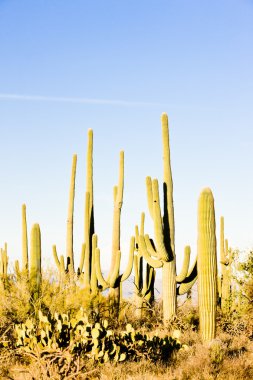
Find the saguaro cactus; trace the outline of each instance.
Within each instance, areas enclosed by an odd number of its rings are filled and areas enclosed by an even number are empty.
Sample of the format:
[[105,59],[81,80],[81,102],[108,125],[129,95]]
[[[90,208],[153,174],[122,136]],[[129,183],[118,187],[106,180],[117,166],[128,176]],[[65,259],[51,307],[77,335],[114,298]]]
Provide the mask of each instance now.
[[198,301],[199,307],[200,329],[203,342],[204,341],[209,341],[215,338],[216,326],[217,291],[217,263],[216,244],[214,199],[211,191],[209,188],[205,188],[200,195],[198,203],[198,258],[197,262],[198,274]]
[[[185,251],[186,259],[185,257],[183,271],[177,279],[176,273],[175,237],[174,213],[173,196],[173,186],[170,156],[169,131],[168,128],[168,118],[167,114],[163,113],[161,118],[162,124],[163,158],[163,168],[164,180],[163,187],[164,213],[162,219],[159,195],[158,181],[156,178],[152,181],[150,177],[146,177],[147,194],[149,211],[154,223],[155,249],[152,245],[148,235],[140,235],[140,248],[143,255],[149,264],[155,268],[162,267],[162,276],[163,310],[164,323],[167,323],[176,312],[176,305],[177,283],[187,283],[188,291],[190,287],[196,279],[195,270],[188,274],[189,257],[189,250]],[[183,288],[180,291],[182,295]]]
[[93,282],[93,287],[95,283],[94,270],[92,274],[92,256],[94,249],[92,249],[92,237],[95,231],[94,223],[94,219],[93,182],[93,133],[92,129],[89,129],[88,132],[87,153],[86,158],[86,184],[85,207],[84,234],[85,248],[82,254],[78,271],[80,273],[84,270],[84,285],[86,289],[91,288],[91,282]]
[[34,300],[35,300],[39,297],[41,281],[41,236],[39,224],[35,224],[32,226],[31,235],[30,260],[30,281],[31,293]]
[[22,206],[22,273],[27,279],[28,277],[28,246],[27,227],[26,210],[26,206],[24,203]]
[[62,256],[58,258],[56,247],[57,246],[53,245],[53,255],[55,262],[60,274],[60,278],[62,279],[62,266],[66,267],[66,272],[69,273],[71,278],[73,278],[74,272],[74,263],[73,240],[73,229],[74,209],[75,187],[76,168],[77,160],[77,156],[78,155],[74,154],[72,160],[72,165],[71,176],[69,196],[68,212],[67,221],[66,245],[66,265]]
[[7,282],[8,276],[8,262],[9,260],[7,250],[7,243],[5,243],[3,248],[0,249],[0,283],[2,283],[3,287],[5,287]]
[[73,156],[72,162],[71,181],[70,183],[69,200],[68,212],[67,223],[66,248],[67,266],[68,264],[67,270],[71,271],[73,274],[74,270],[74,262],[73,241],[73,227],[74,209],[75,187],[76,168],[77,160],[77,156],[75,153]]
[[[92,274],[92,266],[94,269],[96,264],[92,265],[92,253],[94,249],[92,246],[92,236],[94,233],[94,213],[93,190],[93,131],[89,128],[88,133],[86,169],[86,183],[85,206],[85,216],[84,239],[85,243],[82,246],[80,262],[77,272],[77,276],[82,275],[82,281],[86,290],[90,290],[95,288],[96,279],[95,268]],[[62,256],[58,257],[55,244],[53,247],[53,255],[62,280],[64,276],[64,267],[68,273],[69,272],[72,279],[75,271],[74,266],[73,237],[74,200],[75,192],[75,185],[76,167],[77,157],[75,154],[73,157],[70,187],[68,212],[67,227],[67,263],[65,264]]]
[[229,312],[231,304],[231,262],[232,260],[231,255],[228,248],[228,243],[227,239],[224,239],[224,219],[223,215],[220,219],[220,253],[221,275],[221,308],[224,313]]
[[113,302],[116,308],[118,308],[120,301],[121,295],[120,286],[122,282],[128,278],[132,271],[134,248],[134,236],[131,240],[130,246],[129,261],[126,270],[123,275],[119,275],[120,267],[121,252],[120,249],[120,224],[121,210],[123,202],[124,173],[124,153],[122,150],[120,153],[119,172],[119,176],[118,185],[114,187],[114,204],[113,221],[112,244],[111,266],[107,280],[104,279],[101,272],[100,263],[100,252],[98,248],[96,250],[96,272],[99,283],[102,285],[103,289],[110,288],[110,293],[109,295]]

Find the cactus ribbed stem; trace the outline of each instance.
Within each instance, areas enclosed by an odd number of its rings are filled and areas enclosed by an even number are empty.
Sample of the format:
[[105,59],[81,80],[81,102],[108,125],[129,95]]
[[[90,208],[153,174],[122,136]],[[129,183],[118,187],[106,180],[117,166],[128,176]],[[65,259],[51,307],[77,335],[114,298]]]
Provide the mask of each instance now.
[[163,154],[163,162],[164,184],[164,224],[165,234],[168,238],[168,245],[167,249],[172,251],[170,253],[174,258],[175,254],[175,230],[174,215],[173,192],[173,185],[171,165],[170,154],[169,130],[168,125],[168,117],[166,113],[163,113],[161,117],[162,127]]
[[26,206],[24,203],[22,206],[22,271],[25,276],[28,276],[28,246],[27,227],[26,210]]
[[190,246],[186,246],[184,252],[184,259],[182,267],[180,274],[176,276],[176,279],[177,283],[180,283],[184,281],[188,273],[190,260],[190,255],[191,251]]
[[166,325],[170,320],[172,316],[176,315],[176,281],[175,266],[173,261],[169,261],[171,262],[164,262],[162,269],[162,286],[163,308],[163,316],[164,324]]
[[231,259],[229,254],[228,245],[228,241],[224,239],[224,217],[220,217],[220,252],[221,274],[221,308],[223,312],[224,313],[225,313],[229,312],[231,304]]
[[84,234],[85,250],[84,263],[83,268],[79,268],[81,273],[84,268],[84,287],[87,289],[91,287],[92,267],[92,253],[93,255],[92,246],[92,237],[95,231],[94,222],[94,206],[93,183],[93,133],[92,129],[89,129],[88,132],[87,146],[86,165],[86,192],[85,196],[84,229]]
[[197,265],[198,271],[198,286],[200,329],[203,342],[204,341],[209,341],[215,338],[216,328],[216,318],[217,296],[217,259],[216,250],[215,217],[214,202],[213,195],[210,189],[206,188],[201,193],[198,204],[198,261]]
[[39,224],[35,224],[32,226],[31,235],[30,257],[30,281],[31,291],[33,298],[33,299],[37,299],[39,296],[41,280],[41,236]]
[[67,226],[66,247],[66,253],[68,269],[72,271],[70,272],[74,272],[74,262],[73,241],[73,224],[74,208],[75,186],[76,167],[77,159],[77,155],[73,155],[72,165],[71,178],[69,196],[68,215],[67,222]]
[[173,192],[173,185],[171,165],[168,117],[164,112],[161,117],[162,131],[163,159],[163,206],[164,210],[163,217],[161,215],[161,208],[160,203],[158,182],[156,178],[152,181],[150,177],[146,177],[146,187],[149,211],[154,223],[155,247],[153,243],[146,234],[144,239],[144,233],[140,233],[139,242],[140,252],[149,264],[154,268],[162,267],[163,285],[163,309],[164,323],[167,323],[176,313],[176,301],[177,279],[179,283],[184,281],[188,284],[183,286],[186,289],[192,285],[196,279],[192,277],[194,274],[196,278],[196,271],[193,271],[189,277],[187,275],[190,258],[190,250],[187,248],[185,255],[184,265],[181,274],[176,278],[175,232],[174,215]]

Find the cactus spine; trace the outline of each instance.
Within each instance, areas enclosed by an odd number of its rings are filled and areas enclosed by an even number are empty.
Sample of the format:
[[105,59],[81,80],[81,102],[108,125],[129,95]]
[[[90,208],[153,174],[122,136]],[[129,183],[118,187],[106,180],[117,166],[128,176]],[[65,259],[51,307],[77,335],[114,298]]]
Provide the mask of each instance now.
[[31,293],[34,300],[38,299],[40,291],[41,279],[41,236],[39,224],[35,224],[32,226],[31,235],[30,257],[30,281]]
[[215,338],[216,326],[217,289],[217,259],[216,252],[215,215],[213,194],[209,188],[205,188],[201,193],[199,198],[198,205],[198,260],[197,264],[198,274],[198,286],[200,330],[203,341],[209,341]]

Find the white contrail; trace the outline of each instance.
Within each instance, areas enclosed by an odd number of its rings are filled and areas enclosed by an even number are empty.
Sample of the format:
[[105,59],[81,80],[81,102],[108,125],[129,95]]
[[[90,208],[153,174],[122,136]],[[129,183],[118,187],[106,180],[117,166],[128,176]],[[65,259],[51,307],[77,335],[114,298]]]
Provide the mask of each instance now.
[[82,104],[106,105],[117,106],[164,106],[164,104],[157,103],[151,102],[135,102],[120,100],[95,99],[91,98],[86,98],[64,97],[41,96],[39,95],[28,95],[12,94],[0,93],[0,100],[26,101],[35,101],[58,102],[62,102]]

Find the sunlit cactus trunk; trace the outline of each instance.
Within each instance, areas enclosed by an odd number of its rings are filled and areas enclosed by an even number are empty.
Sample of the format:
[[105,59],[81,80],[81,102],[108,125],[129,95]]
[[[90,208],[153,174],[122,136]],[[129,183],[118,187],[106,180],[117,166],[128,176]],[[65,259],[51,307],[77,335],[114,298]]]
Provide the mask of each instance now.
[[173,261],[169,262],[164,262],[162,269],[162,284],[163,306],[163,317],[165,324],[170,320],[172,316],[176,315],[176,311],[177,307],[176,302],[176,283],[175,266]]
[[41,279],[41,236],[39,224],[34,224],[31,231],[31,235],[30,258],[30,283],[31,293],[33,300],[37,300],[40,293]]
[[73,155],[72,165],[71,178],[70,184],[69,199],[68,212],[67,225],[66,246],[67,268],[68,271],[72,274],[74,274],[74,262],[73,241],[73,227],[74,209],[75,187],[76,168],[77,160],[77,155]]
[[[94,288],[94,272],[92,276],[92,237],[95,231],[94,222],[94,210],[93,179],[93,133],[92,129],[89,129],[88,132],[87,152],[86,159],[86,185],[85,206],[84,235],[85,247],[85,251],[80,263],[79,271],[82,272],[84,269],[84,287],[87,289],[91,289],[91,280]],[[93,280],[91,279],[93,275]]]
[[198,270],[198,298],[199,308],[200,330],[203,341],[209,341],[215,338],[216,330],[216,319],[217,297],[217,260],[216,247],[215,218],[214,201],[212,193],[210,189],[206,188],[201,193],[198,204],[198,260],[197,264]]
[[28,246],[27,227],[26,210],[26,206],[24,203],[22,206],[22,274],[27,280],[28,278],[28,272],[29,268],[28,259]]
[[228,248],[228,243],[227,239],[224,238],[224,217],[220,217],[220,252],[221,274],[221,308],[223,313],[227,313],[230,311],[231,303],[231,261],[232,263],[231,253]]

